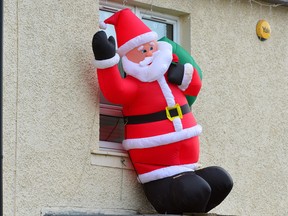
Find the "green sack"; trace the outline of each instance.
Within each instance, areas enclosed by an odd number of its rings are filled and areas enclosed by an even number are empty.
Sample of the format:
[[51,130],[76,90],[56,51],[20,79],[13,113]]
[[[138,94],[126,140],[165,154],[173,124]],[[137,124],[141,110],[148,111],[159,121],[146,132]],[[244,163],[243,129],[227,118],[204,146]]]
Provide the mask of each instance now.
[[[172,45],[172,52],[177,55],[179,59],[179,63],[183,64],[188,63],[190,63],[197,71],[199,75],[201,80],[202,80],[202,72],[200,68],[197,64],[193,58],[183,47],[176,43],[166,37],[162,37],[159,41],[163,41],[167,42]],[[186,95],[187,100],[189,105],[191,106],[195,101],[197,97],[191,96]]]

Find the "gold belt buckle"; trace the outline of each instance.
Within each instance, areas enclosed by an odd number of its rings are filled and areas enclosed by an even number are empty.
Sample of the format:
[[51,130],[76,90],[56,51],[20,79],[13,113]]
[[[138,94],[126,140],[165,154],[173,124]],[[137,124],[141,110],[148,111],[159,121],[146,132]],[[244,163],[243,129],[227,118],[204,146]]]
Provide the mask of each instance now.
[[[176,118],[178,117],[182,119],[183,117],[182,111],[180,105],[177,103],[176,105],[172,107],[168,107],[168,106],[164,109],[166,109],[166,115],[169,120],[172,121]],[[175,109],[177,110],[177,114],[179,115],[173,116],[171,118],[170,110],[172,110]]]

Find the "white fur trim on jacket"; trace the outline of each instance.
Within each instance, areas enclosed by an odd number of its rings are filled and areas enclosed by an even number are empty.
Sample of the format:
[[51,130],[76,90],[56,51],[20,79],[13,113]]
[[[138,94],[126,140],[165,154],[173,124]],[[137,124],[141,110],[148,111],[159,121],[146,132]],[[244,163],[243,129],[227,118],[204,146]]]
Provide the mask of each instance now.
[[126,53],[139,46],[154,40],[157,40],[158,36],[156,32],[152,32],[152,31],[140,35],[136,37],[131,39],[127,42],[121,46],[119,47],[117,51],[120,56],[123,57]]
[[188,87],[192,79],[193,74],[194,70],[193,66],[189,63],[185,63],[187,64],[184,64],[184,74],[183,78],[182,83],[179,87],[182,91],[185,91]]
[[169,144],[194,137],[199,135],[202,131],[202,127],[200,125],[196,125],[196,126],[189,128],[187,128],[177,132],[173,132],[166,134],[159,135],[150,137],[141,138],[127,139],[123,141],[123,146],[125,150],[136,149],[149,148]]
[[138,179],[140,183],[146,183],[151,181],[173,176],[184,172],[194,171],[199,168],[199,164],[198,163],[194,163],[192,164],[188,164],[171,166],[163,168],[158,169],[150,172],[138,175]]
[[93,62],[96,67],[96,68],[103,69],[111,67],[117,64],[118,64],[118,63],[120,60],[120,58],[118,54],[116,52],[115,56],[109,59],[101,60],[95,60],[94,58],[94,62]]

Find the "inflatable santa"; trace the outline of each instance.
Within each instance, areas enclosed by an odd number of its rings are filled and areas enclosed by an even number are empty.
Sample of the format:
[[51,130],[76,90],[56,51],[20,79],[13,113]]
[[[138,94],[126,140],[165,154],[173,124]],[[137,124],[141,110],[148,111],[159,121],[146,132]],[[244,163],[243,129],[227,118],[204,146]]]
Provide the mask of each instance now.
[[[179,214],[191,212],[207,212],[222,202],[231,190],[233,185],[231,177],[224,169],[215,166],[199,169],[198,163],[199,157],[199,135],[202,129],[195,119],[187,102],[186,95],[197,97],[201,87],[201,80],[198,72],[190,63],[180,64],[178,58],[172,51],[172,46],[164,41],[157,41],[157,34],[149,29],[143,22],[128,9],[125,9],[117,12],[100,24],[100,28],[105,29],[108,24],[114,25],[117,37],[118,48],[116,53],[115,40],[111,35],[108,39],[104,31],[99,31],[93,36],[92,45],[100,88],[107,100],[123,106],[123,113],[125,117],[125,139],[122,144],[129,154],[138,176],[139,182],[143,184],[145,194],[158,213]],[[122,78],[118,69],[120,58],[127,77]]]

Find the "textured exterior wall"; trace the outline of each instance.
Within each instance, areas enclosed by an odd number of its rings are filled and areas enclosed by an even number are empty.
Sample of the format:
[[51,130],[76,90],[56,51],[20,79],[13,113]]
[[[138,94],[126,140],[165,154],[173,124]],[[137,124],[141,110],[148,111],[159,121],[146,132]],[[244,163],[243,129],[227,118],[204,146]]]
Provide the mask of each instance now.
[[[104,210],[148,213],[153,210],[144,196],[133,171],[90,165],[91,149],[95,147],[98,133],[98,89],[92,61],[91,38],[98,27],[98,1],[86,0],[82,1],[4,0],[4,173],[4,216],[35,216],[45,209],[77,209]],[[178,2],[170,1],[154,1],[152,9],[163,8],[173,8],[181,12],[191,13],[191,16],[183,16],[180,22],[190,23],[191,43],[191,52],[203,70],[204,76],[202,91],[193,108],[196,117],[204,129],[201,139],[201,162],[204,166],[221,165],[231,173],[236,187],[222,205],[212,211],[224,214],[253,215],[283,215],[287,212],[288,172],[286,155],[288,151],[287,123],[288,115],[287,87],[288,75],[288,30],[287,26],[288,8],[280,7],[274,8],[264,7],[244,1],[206,0],[184,1]],[[260,42],[255,35],[255,27],[258,19],[268,19],[272,29],[272,37],[268,41]],[[146,5],[150,8],[151,0],[135,2]]]
[[[235,185],[233,192],[220,208],[222,213],[235,213],[239,215],[286,215],[288,211],[286,207],[288,202],[288,184],[286,180],[288,175],[287,163],[288,143],[287,130],[288,108],[288,43],[287,39],[288,33],[287,23],[288,19],[288,7],[271,8],[248,3],[244,1],[202,1],[196,1],[193,7],[191,28],[192,48],[204,72],[204,81],[202,91],[195,106],[195,111],[198,115],[198,121],[203,124],[202,146],[201,151],[203,164],[213,164],[222,165],[229,170],[234,179]],[[272,37],[263,43],[256,37],[255,30],[256,23],[260,19],[267,19],[272,29]]]
[[4,170],[4,208],[5,216],[38,216],[43,208],[52,207],[59,207],[97,209],[141,209],[145,204],[138,184],[132,171],[92,166],[90,162],[91,155],[90,150],[96,143],[94,134],[98,134],[98,122],[94,123],[95,115],[98,120],[98,89],[92,59],[91,38],[98,27],[98,1],[92,1],[31,1],[15,1],[4,1],[5,8],[4,63]]

